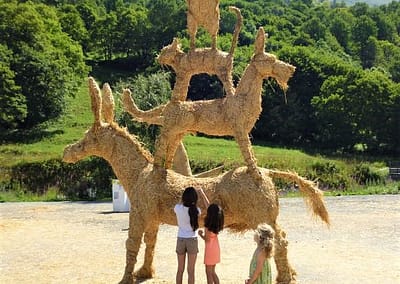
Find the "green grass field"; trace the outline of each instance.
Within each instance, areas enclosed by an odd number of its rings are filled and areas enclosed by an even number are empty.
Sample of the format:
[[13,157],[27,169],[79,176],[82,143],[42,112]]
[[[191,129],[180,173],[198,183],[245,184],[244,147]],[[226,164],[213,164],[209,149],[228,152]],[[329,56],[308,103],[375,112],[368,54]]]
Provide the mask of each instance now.
[[82,137],[84,132],[89,128],[93,120],[90,110],[90,99],[88,93],[86,81],[82,85],[77,95],[73,98],[68,98],[67,104],[68,106],[65,115],[57,121],[48,124],[43,131],[44,138],[39,141],[24,144],[16,143],[11,144],[7,143],[0,146],[0,164],[4,167],[8,167],[23,162],[28,162],[41,161],[53,158],[61,158],[64,147]]
[[[19,163],[41,161],[62,157],[63,150],[65,146],[80,139],[93,122],[93,117],[91,112],[90,103],[86,82],[82,82],[82,86],[74,98],[69,98],[67,111],[64,116],[57,121],[48,124],[42,133],[43,139],[23,144],[19,143],[8,143],[0,145],[0,163],[3,168],[12,166]],[[259,166],[275,169],[295,171],[302,175],[309,173],[311,167],[316,164],[329,165],[334,165],[334,170],[340,171],[344,175],[350,175],[351,170],[358,163],[362,162],[379,171],[384,175],[388,172],[384,159],[380,160],[375,158],[369,162],[365,157],[339,158],[327,157],[320,155],[309,154],[302,150],[267,147],[254,145],[253,147]],[[243,166],[244,162],[236,142],[232,139],[209,138],[190,135],[186,135],[184,141],[191,163],[200,161],[205,164],[214,165],[224,164],[227,169],[236,166]],[[390,184],[355,187],[351,192],[357,194],[368,193],[399,193],[399,182]],[[54,199],[54,191],[48,199]],[[34,201],[37,197],[31,197]],[[0,177],[0,181],[5,177]]]

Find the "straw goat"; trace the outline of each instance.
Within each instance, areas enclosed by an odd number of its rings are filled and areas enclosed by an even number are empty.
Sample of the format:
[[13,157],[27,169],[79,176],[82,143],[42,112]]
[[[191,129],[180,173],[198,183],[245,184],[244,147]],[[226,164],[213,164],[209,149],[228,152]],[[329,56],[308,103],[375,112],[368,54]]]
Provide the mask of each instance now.
[[163,126],[157,140],[154,161],[154,166],[163,166],[167,169],[171,168],[175,152],[184,135],[189,132],[193,133],[198,132],[218,136],[234,136],[238,144],[247,166],[249,172],[257,183],[261,182],[262,176],[257,169],[257,162],[251,146],[249,135],[261,112],[261,96],[263,79],[267,77],[275,78],[282,89],[287,89],[287,82],[295,71],[295,67],[276,58],[273,54],[265,53],[265,33],[262,27],[258,31],[255,44],[255,53],[247,66],[234,94],[220,99],[196,101],[178,101],[172,100],[166,104],[147,111],[141,111],[135,104],[130,95],[130,91],[125,89],[123,98],[125,109],[133,115],[137,121],[149,122]]

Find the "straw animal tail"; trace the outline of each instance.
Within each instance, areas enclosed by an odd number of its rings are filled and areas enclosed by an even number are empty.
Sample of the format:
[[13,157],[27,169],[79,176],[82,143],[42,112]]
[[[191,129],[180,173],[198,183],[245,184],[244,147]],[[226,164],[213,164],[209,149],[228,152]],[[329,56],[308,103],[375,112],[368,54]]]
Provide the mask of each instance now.
[[235,12],[237,17],[237,21],[235,27],[232,42],[231,47],[229,53],[232,56],[237,45],[238,40],[240,31],[243,23],[243,18],[240,11],[237,7],[233,6],[229,6],[229,9],[234,12]]
[[270,176],[273,178],[279,178],[292,181],[296,183],[299,187],[300,191],[305,195],[306,199],[305,199],[308,206],[314,214],[318,216],[329,226],[330,224],[329,215],[323,201],[323,192],[317,187],[315,183],[300,176],[297,173],[274,170],[269,170]]
[[163,120],[162,113],[165,107],[165,104],[152,109],[147,111],[144,111],[138,108],[131,96],[131,91],[128,89],[124,89],[123,92],[122,98],[123,106],[124,110],[130,114],[133,118],[136,121],[140,122],[144,122],[148,124],[163,125]]

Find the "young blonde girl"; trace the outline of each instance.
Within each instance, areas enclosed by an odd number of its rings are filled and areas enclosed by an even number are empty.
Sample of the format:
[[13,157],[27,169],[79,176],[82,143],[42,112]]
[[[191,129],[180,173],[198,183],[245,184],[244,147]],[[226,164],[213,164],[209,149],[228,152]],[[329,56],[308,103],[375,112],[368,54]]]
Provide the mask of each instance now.
[[244,282],[247,284],[271,284],[272,280],[271,267],[270,260],[273,254],[274,244],[274,237],[275,233],[273,229],[270,225],[266,224],[260,224],[257,228],[255,233],[254,240],[257,244],[257,247],[252,257],[249,270],[249,278]]
[[218,237],[218,233],[223,229],[224,223],[224,216],[222,208],[218,205],[214,203],[210,204],[207,197],[202,190],[200,192],[203,197],[207,210],[207,213],[204,220],[204,225],[205,229],[203,233],[203,231],[199,230],[199,234],[201,238],[205,241],[204,262],[206,271],[207,280],[207,284],[219,284],[220,282],[215,270],[216,264],[220,262],[220,247]]

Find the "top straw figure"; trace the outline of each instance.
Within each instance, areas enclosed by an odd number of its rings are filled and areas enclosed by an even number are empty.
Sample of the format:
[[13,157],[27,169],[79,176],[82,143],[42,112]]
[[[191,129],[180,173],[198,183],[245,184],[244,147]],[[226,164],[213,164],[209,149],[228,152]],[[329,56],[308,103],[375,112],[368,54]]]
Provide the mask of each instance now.
[[187,25],[190,37],[190,49],[193,50],[195,49],[195,39],[197,31],[199,26],[204,27],[210,34],[212,38],[212,49],[216,50],[217,33],[218,35],[219,27],[220,14],[219,9],[219,0],[186,0],[188,5],[187,20]]

